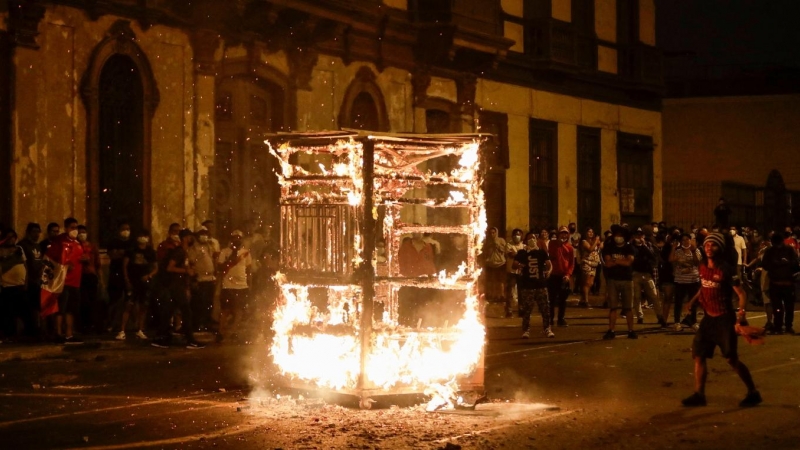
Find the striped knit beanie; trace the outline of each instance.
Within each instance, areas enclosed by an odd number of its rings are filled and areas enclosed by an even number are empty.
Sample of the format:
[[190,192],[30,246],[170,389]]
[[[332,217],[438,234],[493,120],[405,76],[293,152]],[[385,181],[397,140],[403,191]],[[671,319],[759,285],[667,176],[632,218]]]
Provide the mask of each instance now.
[[725,237],[721,233],[717,232],[713,232],[706,236],[704,240],[704,245],[709,242],[714,243],[719,247],[721,252],[724,252],[726,248]]

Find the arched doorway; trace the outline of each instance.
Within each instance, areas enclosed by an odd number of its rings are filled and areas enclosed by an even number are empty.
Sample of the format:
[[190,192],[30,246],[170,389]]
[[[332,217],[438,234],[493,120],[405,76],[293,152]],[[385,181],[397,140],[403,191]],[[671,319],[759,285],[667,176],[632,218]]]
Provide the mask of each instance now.
[[143,155],[143,92],[141,76],[137,67],[131,58],[125,55],[115,54],[108,59],[101,69],[99,87],[99,215],[100,242],[108,242],[113,236],[119,222],[125,221],[131,224],[134,229],[145,226],[144,222]]
[[264,141],[265,134],[284,130],[286,120],[285,89],[277,84],[263,79],[242,75],[228,75],[219,80],[216,90],[216,136],[215,157],[211,182],[211,207],[213,216],[218,228],[218,236],[224,241],[233,229],[242,229],[249,220],[264,231],[270,230],[273,239],[277,239],[280,218],[279,199],[280,192],[276,174],[277,162],[269,153]]
[[91,235],[97,237],[101,245],[107,244],[121,220],[128,220],[134,229],[151,228],[151,188],[150,179],[151,147],[151,123],[160,98],[151,68],[143,50],[136,44],[136,37],[128,21],[118,20],[109,29],[105,37],[93,51],[81,83],[81,94],[87,113],[86,168],[87,188],[87,225]]

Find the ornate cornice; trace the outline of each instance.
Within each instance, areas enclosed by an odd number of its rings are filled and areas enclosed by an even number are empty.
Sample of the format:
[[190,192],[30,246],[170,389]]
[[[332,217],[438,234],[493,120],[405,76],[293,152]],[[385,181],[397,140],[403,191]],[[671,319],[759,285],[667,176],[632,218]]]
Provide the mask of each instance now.
[[218,32],[211,30],[203,29],[193,31],[190,36],[193,53],[194,64],[196,73],[203,75],[216,76],[217,66],[215,58],[215,54],[220,45],[222,40]]

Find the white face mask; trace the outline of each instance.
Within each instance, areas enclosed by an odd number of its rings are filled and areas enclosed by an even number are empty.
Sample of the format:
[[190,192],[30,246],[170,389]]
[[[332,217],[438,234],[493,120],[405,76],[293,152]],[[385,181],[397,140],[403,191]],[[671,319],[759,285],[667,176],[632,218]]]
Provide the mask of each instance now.
[[561,242],[566,243],[568,240],[568,238],[561,238],[561,240],[560,238]]
[[120,232],[120,236],[124,239],[128,239],[130,235],[130,230],[124,230]]
[[625,243],[625,239],[623,237],[619,236],[615,237],[614,238],[614,242],[617,244],[623,244]]
[[736,230],[730,230],[730,234],[733,236],[736,236],[737,232]]
[[209,238],[208,236],[204,235],[200,235],[198,238],[199,242],[204,243],[208,242]]
[[653,233],[656,234],[660,231],[659,230],[657,227],[653,227]]
[[86,233],[79,233],[77,236],[78,240],[83,242],[87,240],[88,234]]
[[532,238],[527,241],[527,247],[530,249],[534,249],[532,250],[538,249],[537,240]]
[[521,242],[522,236],[516,235],[514,235],[513,238],[514,242],[517,243]]
[[76,239],[76,238],[78,234],[78,230],[76,229],[68,232],[68,236],[72,239]]
[[181,240],[179,236],[180,235],[171,235],[170,237],[173,241],[180,242]]
[[139,237],[137,240],[137,242],[143,244],[147,244],[149,241],[150,240],[146,237]]

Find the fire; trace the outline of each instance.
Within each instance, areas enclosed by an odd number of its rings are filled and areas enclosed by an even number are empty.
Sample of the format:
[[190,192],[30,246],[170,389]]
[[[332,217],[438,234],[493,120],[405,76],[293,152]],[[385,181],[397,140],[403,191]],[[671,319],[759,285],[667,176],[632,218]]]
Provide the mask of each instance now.
[[[487,223],[479,167],[479,136],[451,136],[438,142],[435,137],[364,135],[346,132],[330,134],[294,135],[307,145],[293,144],[290,138],[276,149],[267,141],[271,153],[281,161],[282,257],[285,272],[275,275],[281,290],[273,320],[274,337],[270,351],[275,364],[289,381],[350,393],[380,393],[437,391],[445,399],[457,389],[457,379],[468,376],[481,368],[485,334],[476,282],[480,273],[475,261],[476,250],[481,246]],[[467,211],[463,225],[418,227],[420,232],[463,234],[467,239],[467,259],[452,273],[442,270],[434,276],[409,279],[399,276],[397,256],[403,231],[409,227],[400,217],[406,191],[437,185],[451,186],[447,199],[427,199],[420,203],[432,207],[460,208]],[[424,327],[399,323],[397,313],[398,292],[404,286],[463,292],[463,314],[455,323]],[[377,238],[386,243],[385,268],[380,270],[376,253],[367,253],[365,222],[378,219],[380,212],[384,215]],[[450,173],[421,172],[419,164],[443,155],[458,155],[459,163]],[[372,199],[365,198],[364,142],[374,145],[374,173],[366,182],[374,185]],[[343,238],[335,231],[337,222],[344,220]],[[383,313],[375,315],[372,304],[383,303]],[[345,256],[350,265],[341,266],[339,254]],[[373,283],[353,282],[365,276]],[[304,165],[302,155],[313,155]],[[377,297],[365,298],[374,289]],[[367,200],[374,206],[366,211]]]

